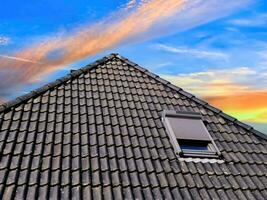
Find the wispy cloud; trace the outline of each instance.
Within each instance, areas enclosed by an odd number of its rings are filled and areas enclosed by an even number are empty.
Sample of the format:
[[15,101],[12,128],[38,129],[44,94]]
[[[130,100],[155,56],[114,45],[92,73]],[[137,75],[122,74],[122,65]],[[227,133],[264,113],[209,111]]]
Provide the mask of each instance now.
[[237,26],[250,27],[254,27],[263,26],[267,24],[267,13],[260,13],[262,14],[255,15],[252,17],[246,17],[248,18],[244,17],[244,18],[233,19],[227,22],[229,23],[229,24]]
[[41,64],[38,62],[27,59],[17,57],[5,55],[1,55],[0,53],[0,57],[7,59],[18,61],[30,63],[39,64],[37,63]]
[[[1,81],[0,88],[6,88],[25,83],[30,82],[37,79],[41,76],[59,69],[69,64],[91,55],[95,54],[122,44],[128,44],[132,42],[138,42],[190,28],[207,22],[217,18],[223,16],[237,8],[245,5],[251,0],[238,0],[226,3],[222,0],[152,0],[150,1],[140,1],[138,5],[130,12],[126,12],[125,9],[120,9],[106,19],[93,25],[83,25],[76,29],[72,33],[58,37],[48,37],[48,39],[38,42],[19,51],[11,56],[14,58],[20,58],[20,60],[16,59],[12,59],[0,58],[0,70],[5,81]],[[34,61],[33,63],[20,62],[23,60]],[[200,54],[200,52],[195,52],[195,54]]]
[[195,49],[183,47],[175,47],[162,44],[158,44],[154,46],[160,50],[171,53],[182,54],[194,56],[200,58],[218,59],[222,59],[226,60],[228,59],[228,55],[224,53],[215,51],[211,51],[205,50]]
[[262,68],[263,69],[267,69],[267,44],[264,44],[264,46],[265,46],[263,50],[256,52],[257,56],[259,56],[259,60],[258,67]]
[[165,1],[161,0],[155,0],[138,7],[135,11],[128,14],[120,10],[110,18],[91,26],[85,25],[79,28],[74,32],[67,36],[53,37],[24,49],[13,55],[11,57],[34,61],[43,64],[39,65],[20,62],[13,62],[18,60],[14,60],[4,58],[0,59],[0,70],[7,70],[10,75],[3,84],[15,84],[32,81],[37,77],[46,74],[62,67],[63,66],[83,58],[87,56],[92,55],[112,47],[126,41],[126,40],[131,41],[133,37],[145,32],[153,25],[160,20],[168,18],[181,10],[184,5],[184,1],[180,0],[169,0]]
[[137,4],[137,1],[135,0],[131,0],[126,4],[125,8],[126,10],[134,8]]
[[127,9],[127,11],[137,7],[143,6],[142,5],[150,2],[154,0],[130,0],[126,3],[127,4],[122,6],[126,11]]
[[263,74],[258,73],[254,70],[247,67],[239,67],[239,68],[219,70],[212,70],[187,74],[169,75],[160,75],[174,84],[203,98],[213,105],[234,116],[241,120],[253,122],[267,123],[266,113],[267,115],[267,103],[266,105],[267,93],[266,87],[267,85],[266,79]]
[[224,69],[212,69],[204,71],[183,74],[171,75],[161,75],[162,77],[183,88],[197,95],[202,96],[214,96],[229,95],[241,93],[250,90],[261,90],[267,86],[267,83],[265,79],[264,75],[259,73],[253,69],[246,67],[236,67],[238,68]]
[[173,65],[173,63],[169,61],[165,62],[163,62],[151,65],[150,69],[151,68],[154,70],[166,67],[167,66]]
[[10,42],[10,38],[5,36],[0,36],[0,45],[6,45]]

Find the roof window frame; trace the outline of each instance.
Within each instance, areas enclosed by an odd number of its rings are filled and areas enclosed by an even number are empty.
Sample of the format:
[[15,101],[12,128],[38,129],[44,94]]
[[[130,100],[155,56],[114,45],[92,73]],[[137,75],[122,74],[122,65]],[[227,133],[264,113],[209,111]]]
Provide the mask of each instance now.
[[[170,139],[171,144],[172,144],[176,154],[180,157],[189,157],[208,158],[218,158],[222,155],[215,143],[209,132],[206,127],[201,114],[196,112],[184,112],[172,110],[164,110],[162,114],[162,121],[163,123],[167,133]],[[169,120],[168,121],[168,117],[171,117],[183,119],[196,119],[200,120],[203,124],[203,125],[206,130],[209,140],[208,142],[207,140],[209,151],[205,150],[183,150],[179,144],[178,140],[183,140],[177,138],[175,133],[174,132],[171,124]],[[200,142],[200,140],[192,140],[192,142]]]

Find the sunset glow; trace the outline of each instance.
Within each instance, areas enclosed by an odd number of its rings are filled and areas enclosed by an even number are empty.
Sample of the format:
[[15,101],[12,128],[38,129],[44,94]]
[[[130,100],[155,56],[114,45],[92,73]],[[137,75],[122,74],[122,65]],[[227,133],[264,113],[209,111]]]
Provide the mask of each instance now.
[[233,116],[234,116],[240,120],[261,123],[267,123],[267,91],[260,92],[256,92],[250,91],[251,92],[244,93],[237,95],[220,96],[216,97],[206,97],[205,100],[206,100],[212,105],[221,109],[225,112]]

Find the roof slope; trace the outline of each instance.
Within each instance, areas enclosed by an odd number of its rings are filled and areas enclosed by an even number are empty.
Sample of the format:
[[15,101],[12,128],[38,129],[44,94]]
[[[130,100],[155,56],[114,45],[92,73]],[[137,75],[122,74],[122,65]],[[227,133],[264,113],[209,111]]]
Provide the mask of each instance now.
[[[266,140],[261,133],[242,123],[175,86],[116,54],[112,54],[67,76],[6,104],[0,106],[0,199],[48,198],[105,199],[200,199],[266,199],[267,195],[267,156]],[[216,144],[222,153],[225,162],[197,162],[197,160],[178,160],[171,145],[162,123],[160,114],[163,109],[172,109],[186,111],[193,111],[201,113],[208,129]]]

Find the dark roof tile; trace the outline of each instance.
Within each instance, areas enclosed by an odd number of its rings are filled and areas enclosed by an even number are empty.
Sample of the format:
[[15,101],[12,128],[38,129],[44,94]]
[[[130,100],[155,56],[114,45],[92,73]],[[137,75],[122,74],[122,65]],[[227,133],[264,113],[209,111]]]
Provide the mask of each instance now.
[[193,178],[194,184],[195,184],[197,188],[203,188],[204,186],[204,184],[199,174],[194,174],[196,175],[192,175],[192,180]]
[[265,195],[263,194],[259,191],[257,190],[253,190],[255,191],[252,191],[253,196],[257,199],[259,200],[263,200],[266,198],[262,195]]
[[191,195],[189,190],[187,188],[184,188],[180,189],[181,194],[183,199],[185,199],[189,200],[193,199]]
[[[189,188],[190,193],[194,200],[195,199],[202,199],[202,198],[199,193],[199,190],[195,188],[191,188],[190,190]],[[207,199],[209,198],[204,198]]]
[[172,199],[173,198],[170,190],[167,186],[166,188],[164,188],[163,187],[162,192],[164,199]]

